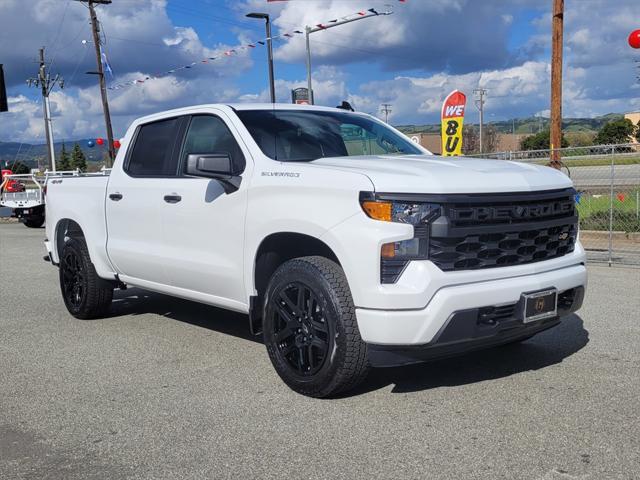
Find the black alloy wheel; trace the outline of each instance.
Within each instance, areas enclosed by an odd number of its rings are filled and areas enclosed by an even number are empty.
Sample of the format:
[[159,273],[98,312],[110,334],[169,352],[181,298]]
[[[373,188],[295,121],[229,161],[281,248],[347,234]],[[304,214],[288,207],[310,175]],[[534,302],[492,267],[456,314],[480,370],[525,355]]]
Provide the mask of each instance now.
[[73,249],[66,253],[60,266],[61,270],[61,279],[65,301],[72,309],[76,310],[80,308],[84,299],[86,293],[86,289],[85,285],[86,281],[85,275],[80,257]]
[[365,378],[369,368],[367,346],[360,336],[352,297],[346,277],[340,265],[328,258],[317,256],[308,256],[288,260],[278,267],[270,279],[264,295],[263,326],[263,337],[270,360],[281,379],[293,390],[304,395],[319,398],[329,397],[352,388]]
[[61,292],[67,310],[76,318],[85,319],[102,317],[107,313],[113,297],[114,283],[99,277],[91,260],[84,238],[67,238],[60,253],[59,278]]
[[274,302],[272,329],[273,336],[276,340],[279,353],[294,373],[301,376],[310,376],[316,374],[322,367],[329,353],[332,342],[332,329],[324,316],[323,309],[316,295],[309,286],[299,282],[291,282],[277,292]]

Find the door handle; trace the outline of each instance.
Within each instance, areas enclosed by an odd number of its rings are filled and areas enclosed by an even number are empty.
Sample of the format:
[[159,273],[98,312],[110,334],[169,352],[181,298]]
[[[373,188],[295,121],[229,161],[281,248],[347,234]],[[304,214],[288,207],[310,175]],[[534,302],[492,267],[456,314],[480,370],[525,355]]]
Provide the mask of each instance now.
[[180,202],[182,198],[180,195],[174,195],[176,194],[172,195],[165,195],[164,197],[164,201],[172,204]]
[[119,193],[111,193],[113,194],[109,194],[109,198],[114,201],[120,201],[123,197],[123,195]]

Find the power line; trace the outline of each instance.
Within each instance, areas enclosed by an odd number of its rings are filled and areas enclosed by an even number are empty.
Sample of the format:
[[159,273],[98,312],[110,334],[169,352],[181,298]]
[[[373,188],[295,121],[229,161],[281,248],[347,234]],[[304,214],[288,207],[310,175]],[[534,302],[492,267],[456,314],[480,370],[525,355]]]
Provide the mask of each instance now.
[[71,0],[67,0],[63,13],[62,17],[58,25],[58,29],[54,40],[51,48],[52,52],[52,58],[48,68],[53,68],[53,67],[57,54],[60,50],[60,48],[56,49],[64,21],[66,17],[67,11]]

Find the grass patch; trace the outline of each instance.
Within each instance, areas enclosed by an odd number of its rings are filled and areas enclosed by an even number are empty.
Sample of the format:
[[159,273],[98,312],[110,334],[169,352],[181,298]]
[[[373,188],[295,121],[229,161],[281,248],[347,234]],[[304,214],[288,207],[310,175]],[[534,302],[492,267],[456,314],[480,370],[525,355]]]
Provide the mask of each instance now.
[[[594,195],[582,193],[580,197],[580,202],[576,205],[580,219],[580,225],[582,229],[589,230],[609,230],[609,213],[611,196],[607,195]],[[638,215],[638,189],[627,192],[621,192],[614,197],[613,202],[613,230],[628,232],[640,232],[640,219]]]
[[[613,210],[612,231],[620,231],[628,233],[635,233],[640,232],[640,220],[635,213],[623,212]],[[587,230],[608,231],[610,223],[609,212],[607,211],[600,211],[585,217],[580,217],[580,229]]]
[[[611,166],[611,159],[609,158],[599,157],[601,158],[587,159],[579,159],[563,158],[562,160],[569,168],[573,167],[592,166]],[[635,157],[623,157],[615,158],[614,163],[615,166],[624,165],[631,165],[640,164],[640,156]]]

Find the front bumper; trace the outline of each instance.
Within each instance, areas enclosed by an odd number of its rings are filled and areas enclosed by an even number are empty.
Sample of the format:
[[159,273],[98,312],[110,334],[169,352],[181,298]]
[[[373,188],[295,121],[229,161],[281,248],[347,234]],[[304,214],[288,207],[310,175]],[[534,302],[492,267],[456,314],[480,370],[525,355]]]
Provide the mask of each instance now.
[[405,365],[457,355],[468,352],[524,340],[559,324],[562,317],[579,309],[583,303],[585,287],[576,287],[559,294],[558,316],[529,323],[523,323],[523,301],[503,306],[477,308],[459,311],[453,314],[431,342],[425,345],[415,346],[396,346],[369,344],[369,360],[374,367],[384,367]]
[[586,268],[582,263],[571,266],[544,272],[503,279],[459,284],[440,288],[432,297],[424,308],[407,310],[384,310],[357,308],[356,313],[359,330],[364,341],[371,344],[381,345],[424,346],[433,342],[455,313],[468,310],[516,304],[520,301],[522,293],[551,288],[556,288],[560,296],[567,291],[581,287],[585,289],[587,282]]

